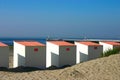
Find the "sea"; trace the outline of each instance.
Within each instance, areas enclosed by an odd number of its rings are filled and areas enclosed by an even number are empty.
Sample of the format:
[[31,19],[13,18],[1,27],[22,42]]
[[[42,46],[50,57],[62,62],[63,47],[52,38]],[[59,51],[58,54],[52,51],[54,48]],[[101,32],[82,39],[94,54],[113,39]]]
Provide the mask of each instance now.
[[27,40],[32,41],[36,41],[40,42],[44,44],[46,44],[46,38],[0,38],[0,42],[2,42],[10,46],[14,45],[13,44],[13,41],[26,41]]
[[[13,44],[13,41],[18,41],[16,40],[20,41],[20,40],[24,41],[28,40],[32,41],[36,41],[40,42],[44,44],[46,44],[46,40],[48,40],[47,38],[0,38],[0,42],[2,42],[10,46],[14,45]],[[79,41],[83,40],[94,41],[116,41],[120,42],[120,38],[87,38],[89,39],[81,38],[53,38],[49,39],[50,40],[60,40],[73,41]]]

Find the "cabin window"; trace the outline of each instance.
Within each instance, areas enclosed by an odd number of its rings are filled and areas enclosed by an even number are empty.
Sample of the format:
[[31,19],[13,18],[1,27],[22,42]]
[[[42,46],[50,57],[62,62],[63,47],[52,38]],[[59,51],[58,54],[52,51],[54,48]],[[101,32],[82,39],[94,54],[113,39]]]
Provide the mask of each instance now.
[[70,51],[70,48],[66,48],[66,51]]
[[34,52],[38,52],[38,48],[34,48]]
[[94,47],[94,49],[97,49],[99,47]]

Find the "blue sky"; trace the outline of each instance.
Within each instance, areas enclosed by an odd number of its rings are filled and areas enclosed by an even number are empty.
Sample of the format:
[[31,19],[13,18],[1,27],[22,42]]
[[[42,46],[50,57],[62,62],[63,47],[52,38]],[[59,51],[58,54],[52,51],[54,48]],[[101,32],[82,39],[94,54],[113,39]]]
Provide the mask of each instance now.
[[112,38],[112,37],[116,38],[120,38],[120,0],[0,0],[0,37],[44,37],[48,36],[57,37],[75,37],[77,38],[86,36],[87,37],[91,37],[100,38],[98,37],[107,38]]

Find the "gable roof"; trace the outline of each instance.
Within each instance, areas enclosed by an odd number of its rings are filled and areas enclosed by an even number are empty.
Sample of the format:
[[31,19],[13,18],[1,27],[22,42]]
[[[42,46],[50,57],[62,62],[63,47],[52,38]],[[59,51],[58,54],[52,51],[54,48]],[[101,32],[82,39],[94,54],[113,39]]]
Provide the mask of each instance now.
[[14,41],[25,46],[45,46],[45,45],[39,42],[35,41]]
[[101,45],[93,42],[87,41],[82,41],[80,42],[76,42],[82,44],[89,46],[103,46]]
[[1,42],[0,42],[0,46],[9,46],[5,44]]
[[68,42],[62,41],[47,41],[50,42],[59,46],[76,46],[73,44]]
[[112,45],[116,45],[120,46],[120,43],[115,42],[111,41],[104,41],[102,42],[108,44]]

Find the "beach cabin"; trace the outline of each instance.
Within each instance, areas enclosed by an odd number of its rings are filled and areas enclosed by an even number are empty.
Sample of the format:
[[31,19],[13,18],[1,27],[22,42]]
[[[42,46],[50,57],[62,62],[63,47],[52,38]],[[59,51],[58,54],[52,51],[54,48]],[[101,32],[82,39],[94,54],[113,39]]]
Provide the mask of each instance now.
[[39,42],[35,41],[14,41],[14,57],[13,61],[14,59],[13,63],[14,61],[13,67],[23,66],[28,67],[35,67],[43,69],[46,68],[46,46],[43,44]]
[[77,53],[76,51],[77,55],[76,53],[76,63],[78,63],[90,60],[95,59],[100,57],[103,50],[103,46],[93,42],[85,41],[78,42],[80,41],[76,42],[75,41],[76,49]]
[[8,68],[9,66],[9,46],[1,42],[0,43],[0,67],[4,67]]
[[99,42],[99,44],[103,45],[103,52],[107,51],[107,50],[115,48],[120,47],[120,43],[115,42],[111,41],[103,41]]
[[46,46],[47,50],[46,48],[47,51],[46,56],[47,54],[46,60],[47,58],[46,62],[47,60],[46,64],[46,67],[54,66],[58,67],[69,66],[67,65],[72,65],[76,64],[76,46],[74,44],[63,41],[48,41],[46,42]]

